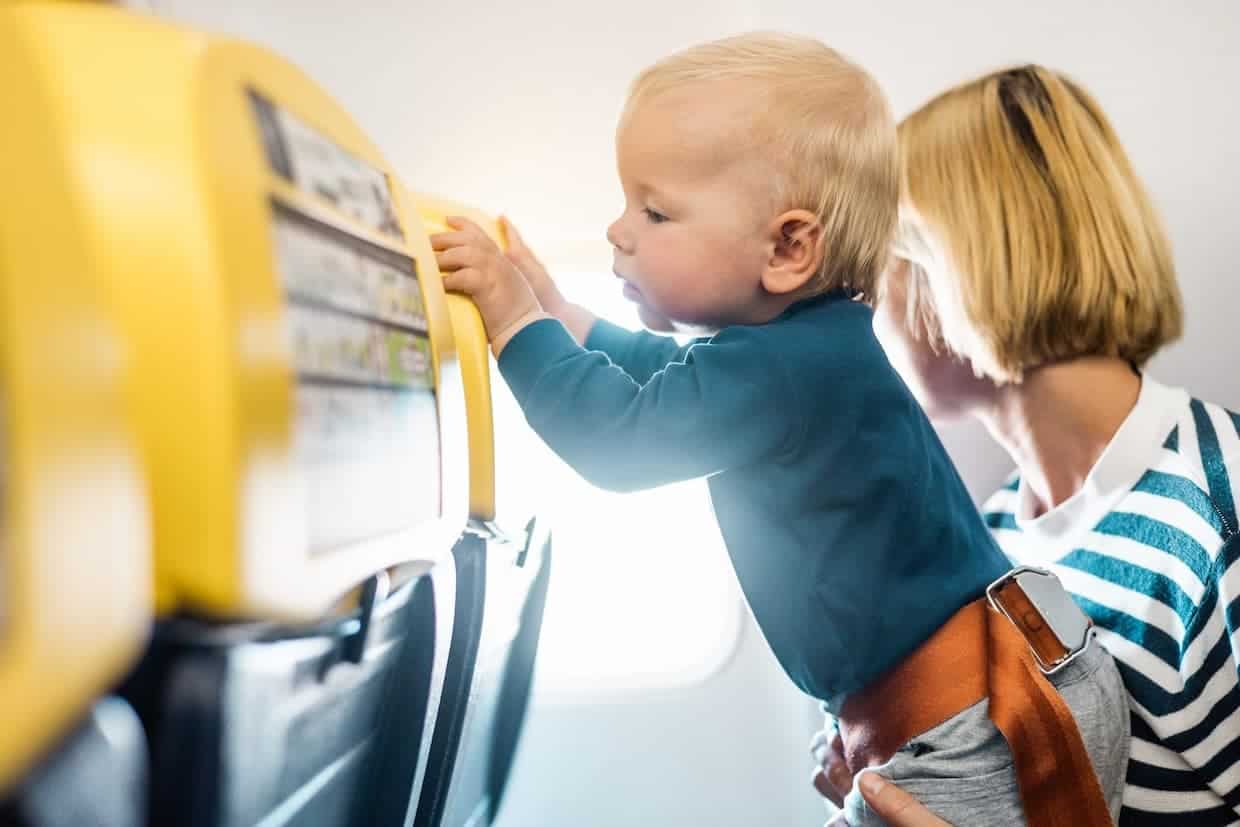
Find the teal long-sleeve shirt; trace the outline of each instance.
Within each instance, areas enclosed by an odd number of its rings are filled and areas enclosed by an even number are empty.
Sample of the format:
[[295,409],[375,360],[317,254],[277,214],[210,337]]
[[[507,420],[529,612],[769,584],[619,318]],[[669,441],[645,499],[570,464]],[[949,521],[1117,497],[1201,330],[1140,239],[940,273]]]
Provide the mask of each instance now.
[[712,337],[680,348],[672,339],[596,323],[583,349],[556,320],[537,321],[516,335],[501,354],[498,366],[533,428],[557,454],[594,485],[619,492],[705,477],[727,549],[755,618],[783,668],[803,691],[834,706],[910,654],[955,612],[1009,568],[926,417],[887,360],[872,331],[870,308],[835,293],[796,304],[770,324],[727,327]]

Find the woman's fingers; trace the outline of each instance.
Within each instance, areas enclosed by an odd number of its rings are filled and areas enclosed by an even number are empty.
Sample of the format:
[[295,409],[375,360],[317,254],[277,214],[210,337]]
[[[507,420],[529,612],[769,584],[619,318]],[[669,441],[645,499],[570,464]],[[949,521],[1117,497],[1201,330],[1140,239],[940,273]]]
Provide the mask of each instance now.
[[867,771],[860,774],[858,785],[866,803],[892,827],[953,827],[949,823],[939,818],[912,796],[875,772]]

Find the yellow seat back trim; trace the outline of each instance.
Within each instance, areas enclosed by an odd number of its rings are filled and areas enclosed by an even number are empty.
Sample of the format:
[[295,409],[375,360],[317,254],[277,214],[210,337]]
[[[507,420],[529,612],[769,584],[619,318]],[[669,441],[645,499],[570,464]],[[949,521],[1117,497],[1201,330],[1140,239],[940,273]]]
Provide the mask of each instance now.
[[[492,417],[492,406],[489,345],[482,319],[471,299],[458,294],[448,294],[447,298],[465,390],[469,438],[470,498],[470,515],[479,520],[493,520],[496,514],[494,429]],[[464,216],[478,224],[503,248],[508,247],[502,226],[493,216],[462,204],[428,195],[416,195],[415,203],[427,231],[432,234],[451,230],[445,220],[450,216]]]
[[0,7],[0,77],[22,80],[6,84],[6,106],[13,115],[0,130],[0,177],[5,183],[0,205],[0,528],[0,709],[5,710],[0,736],[0,793],[32,766],[85,713],[92,701],[126,673],[146,642],[152,616],[151,538],[144,480],[126,406],[125,381],[134,357],[118,330],[65,157],[73,126],[41,45],[35,4]]

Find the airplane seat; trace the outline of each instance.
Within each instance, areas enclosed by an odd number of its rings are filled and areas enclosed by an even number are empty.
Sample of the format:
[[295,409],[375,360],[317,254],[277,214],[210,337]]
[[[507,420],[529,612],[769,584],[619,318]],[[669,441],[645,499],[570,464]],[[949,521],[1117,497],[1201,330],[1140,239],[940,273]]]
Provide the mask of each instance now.
[[474,684],[482,632],[483,607],[486,601],[486,544],[481,535],[471,533],[461,538],[454,549],[455,579],[449,587],[453,590],[454,613],[448,666],[433,730],[426,770],[407,811],[405,824],[409,823],[410,810],[414,825],[440,824],[462,738],[462,730],[469,705],[471,688]]
[[[430,579],[421,575],[383,598],[380,578],[364,590],[375,596],[341,619],[296,631],[262,624],[226,626],[181,618],[161,624],[150,652],[125,689],[146,714],[154,777],[162,782],[151,791],[150,824],[211,825],[335,825],[383,823],[370,790],[370,774],[385,769],[391,782],[411,786],[425,710],[431,697],[435,611]],[[404,764],[397,768],[377,768],[378,743],[389,738],[402,747],[389,753]]]
[[[47,185],[23,169],[38,152],[47,155],[43,177],[63,184],[63,203],[15,222],[50,263],[18,286],[63,301],[56,333],[75,321],[73,347],[46,348],[45,361],[74,352],[96,371],[126,369],[123,400],[144,476],[134,484],[150,511],[139,582],[147,591],[141,625],[127,625],[126,669],[149,635],[149,647],[120,689],[145,726],[152,759],[146,819],[152,825],[374,824],[361,794],[385,725],[409,722],[395,741],[406,777],[423,748],[420,730],[435,680],[437,621],[429,573],[446,562],[468,518],[468,447],[452,330],[432,252],[403,189],[373,145],[337,104],[296,68],[259,47],[166,24],[145,15],[102,4],[30,2],[0,7],[5,76],[22,77],[18,111],[33,113],[2,160],[21,193]],[[66,556],[88,557],[79,577],[39,583],[38,610],[82,604],[85,621],[70,627],[76,648],[98,647],[82,665],[117,662],[122,651],[98,609],[105,597],[124,598],[135,589],[100,590],[132,569],[102,554],[133,509],[102,498],[115,512],[80,510],[56,523],[42,501],[38,517],[63,540],[47,559],[76,575]],[[37,448],[65,506],[79,506],[63,479],[73,459],[99,477],[112,455],[79,438]],[[90,317],[73,319],[78,285],[64,273],[98,274],[100,302],[114,315],[123,352]],[[5,708],[56,709],[58,727],[67,726],[57,673],[48,670],[42,697],[28,685]],[[6,231],[30,199],[13,198],[5,207]],[[1,672],[0,699],[19,686]],[[80,261],[62,261],[66,247],[80,246]],[[47,649],[65,670],[64,646]],[[84,388],[81,368],[62,375]],[[31,323],[55,316],[55,309],[30,315]]]
[[529,706],[551,572],[552,554],[551,535],[536,535],[527,549],[536,553],[536,558],[532,562],[527,558],[525,564],[533,574],[528,593],[522,605],[518,630],[503,668],[489,749],[486,782],[486,795],[489,800],[491,821],[495,819],[501,807],[514,762]]
[[[112,5],[31,1],[0,7],[0,58],[7,76],[24,77],[18,108],[32,110],[0,168],[33,192],[48,178],[62,184],[62,202],[12,223],[42,247],[18,246],[48,277],[21,285],[28,292],[66,272],[97,273],[99,301],[114,318],[123,347],[110,348],[100,326],[66,314],[42,334],[76,323],[82,357],[96,371],[124,369],[123,407],[141,475],[131,474],[148,534],[108,534],[136,512],[131,502],[93,519],[54,520],[56,574],[70,567],[64,556],[120,548],[151,551],[139,564],[97,556],[56,585],[39,582],[40,609],[83,603],[70,652],[96,647],[83,664],[107,664],[68,705],[54,688],[40,687],[58,715],[40,723],[44,750],[89,700],[115,685],[149,644],[118,690],[139,716],[151,754],[145,818],[151,825],[406,825],[418,810],[423,785],[450,794],[465,769],[490,763],[482,732],[499,691],[495,669],[533,574],[523,567],[522,543],[496,530],[487,340],[475,307],[465,297],[445,295],[418,202],[344,110],[298,69],[259,46],[176,26]],[[96,476],[134,457],[108,442],[109,450],[71,454]],[[12,710],[38,696],[29,683],[9,685],[0,648],[0,696]],[[99,583],[133,584],[108,593],[125,633],[107,639]],[[69,440],[40,454],[68,467]],[[6,199],[5,222],[29,206],[24,199]],[[69,278],[48,291],[52,299],[79,287]],[[45,168],[24,168],[39,152]]]
[[[535,519],[530,519],[522,533],[510,534],[496,524],[495,459],[487,336],[475,306],[462,296],[449,296],[448,307],[457,336],[458,359],[466,393],[470,467],[470,528],[454,546],[455,583],[437,582],[437,594],[455,601],[448,671],[432,732],[430,756],[405,822],[406,827],[480,827],[492,822],[509,772],[528,698],[541,626],[550,561],[550,533]],[[472,219],[503,248],[507,242],[501,225],[491,216],[469,206],[422,194],[415,196],[416,208],[428,233],[446,231],[448,216],[459,215]]]
[[451,673],[460,679],[444,688],[444,698],[455,705],[436,730],[430,774],[413,823],[416,827],[479,827],[493,823],[511,770],[530,694],[550,572],[550,538],[532,519],[519,543],[512,538],[482,535],[463,539],[456,552],[459,573],[464,568],[475,588],[487,598],[467,604],[478,608],[467,620],[468,646],[473,658],[473,669]]
[[14,827],[77,827],[88,824],[98,827],[137,827],[147,823],[145,817],[146,786],[148,777],[146,736],[140,721],[130,704],[110,694],[94,703],[84,719],[17,785],[0,805],[0,823]]
[[153,616],[151,523],[142,462],[125,391],[134,374],[119,318],[108,302],[104,274],[88,243],[89,226],[77,208],[73,178],[63,164],[65,138],[54,103],[56,90],[29,67],[40,59],[37,47],[22,36],[12,8],[0,7],[0,76],[23,79],[5,86],[6,122],[0,133],[0,178],[6,185],[0,204],[0,710],[0,822],[27,827],[93,824],[103,827],[139,827],[143,822],[143,799],[147,776],[147,744],[133,709],[111,694],[141,654]]
[[438,596],[442,591],[434,585],[449,567],[438,566],[418,584],[426,591],[424,601],[431,606],[431,615],[409,626],[415,636],[406,648],[408,658],[419,652],[430,659],[408,669],[412,673],[426,676],[424,686],[394,679],[384,706],[379,738],[372,751],[350,823],[378,827],[403,825],[410,796],[416,797],[430,754],[430,736],[449,671],[448,659],[453,607],[450,600],[444,606]]

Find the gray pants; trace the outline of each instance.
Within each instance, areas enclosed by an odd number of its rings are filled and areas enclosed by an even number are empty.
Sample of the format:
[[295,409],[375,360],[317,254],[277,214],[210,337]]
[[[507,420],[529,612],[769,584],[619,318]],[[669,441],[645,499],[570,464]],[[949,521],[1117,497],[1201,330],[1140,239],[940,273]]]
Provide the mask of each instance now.
[[[984,700],[919,736],[899,750],[886,764],[872,768],[901,787],[955,827],[988,827],[1026,824],[1011,755],[1005,739],[988,718],[988,701]],[[1095,640],[1084,653],[1050,678],[1073,714],[1109,805],[1113,821],[1118,819],[1129,752],[1130,730],[1128,698],[1114,661]],[[868,808],[855,785],[843,804],[850,827],[884,827],[885,822]]]

